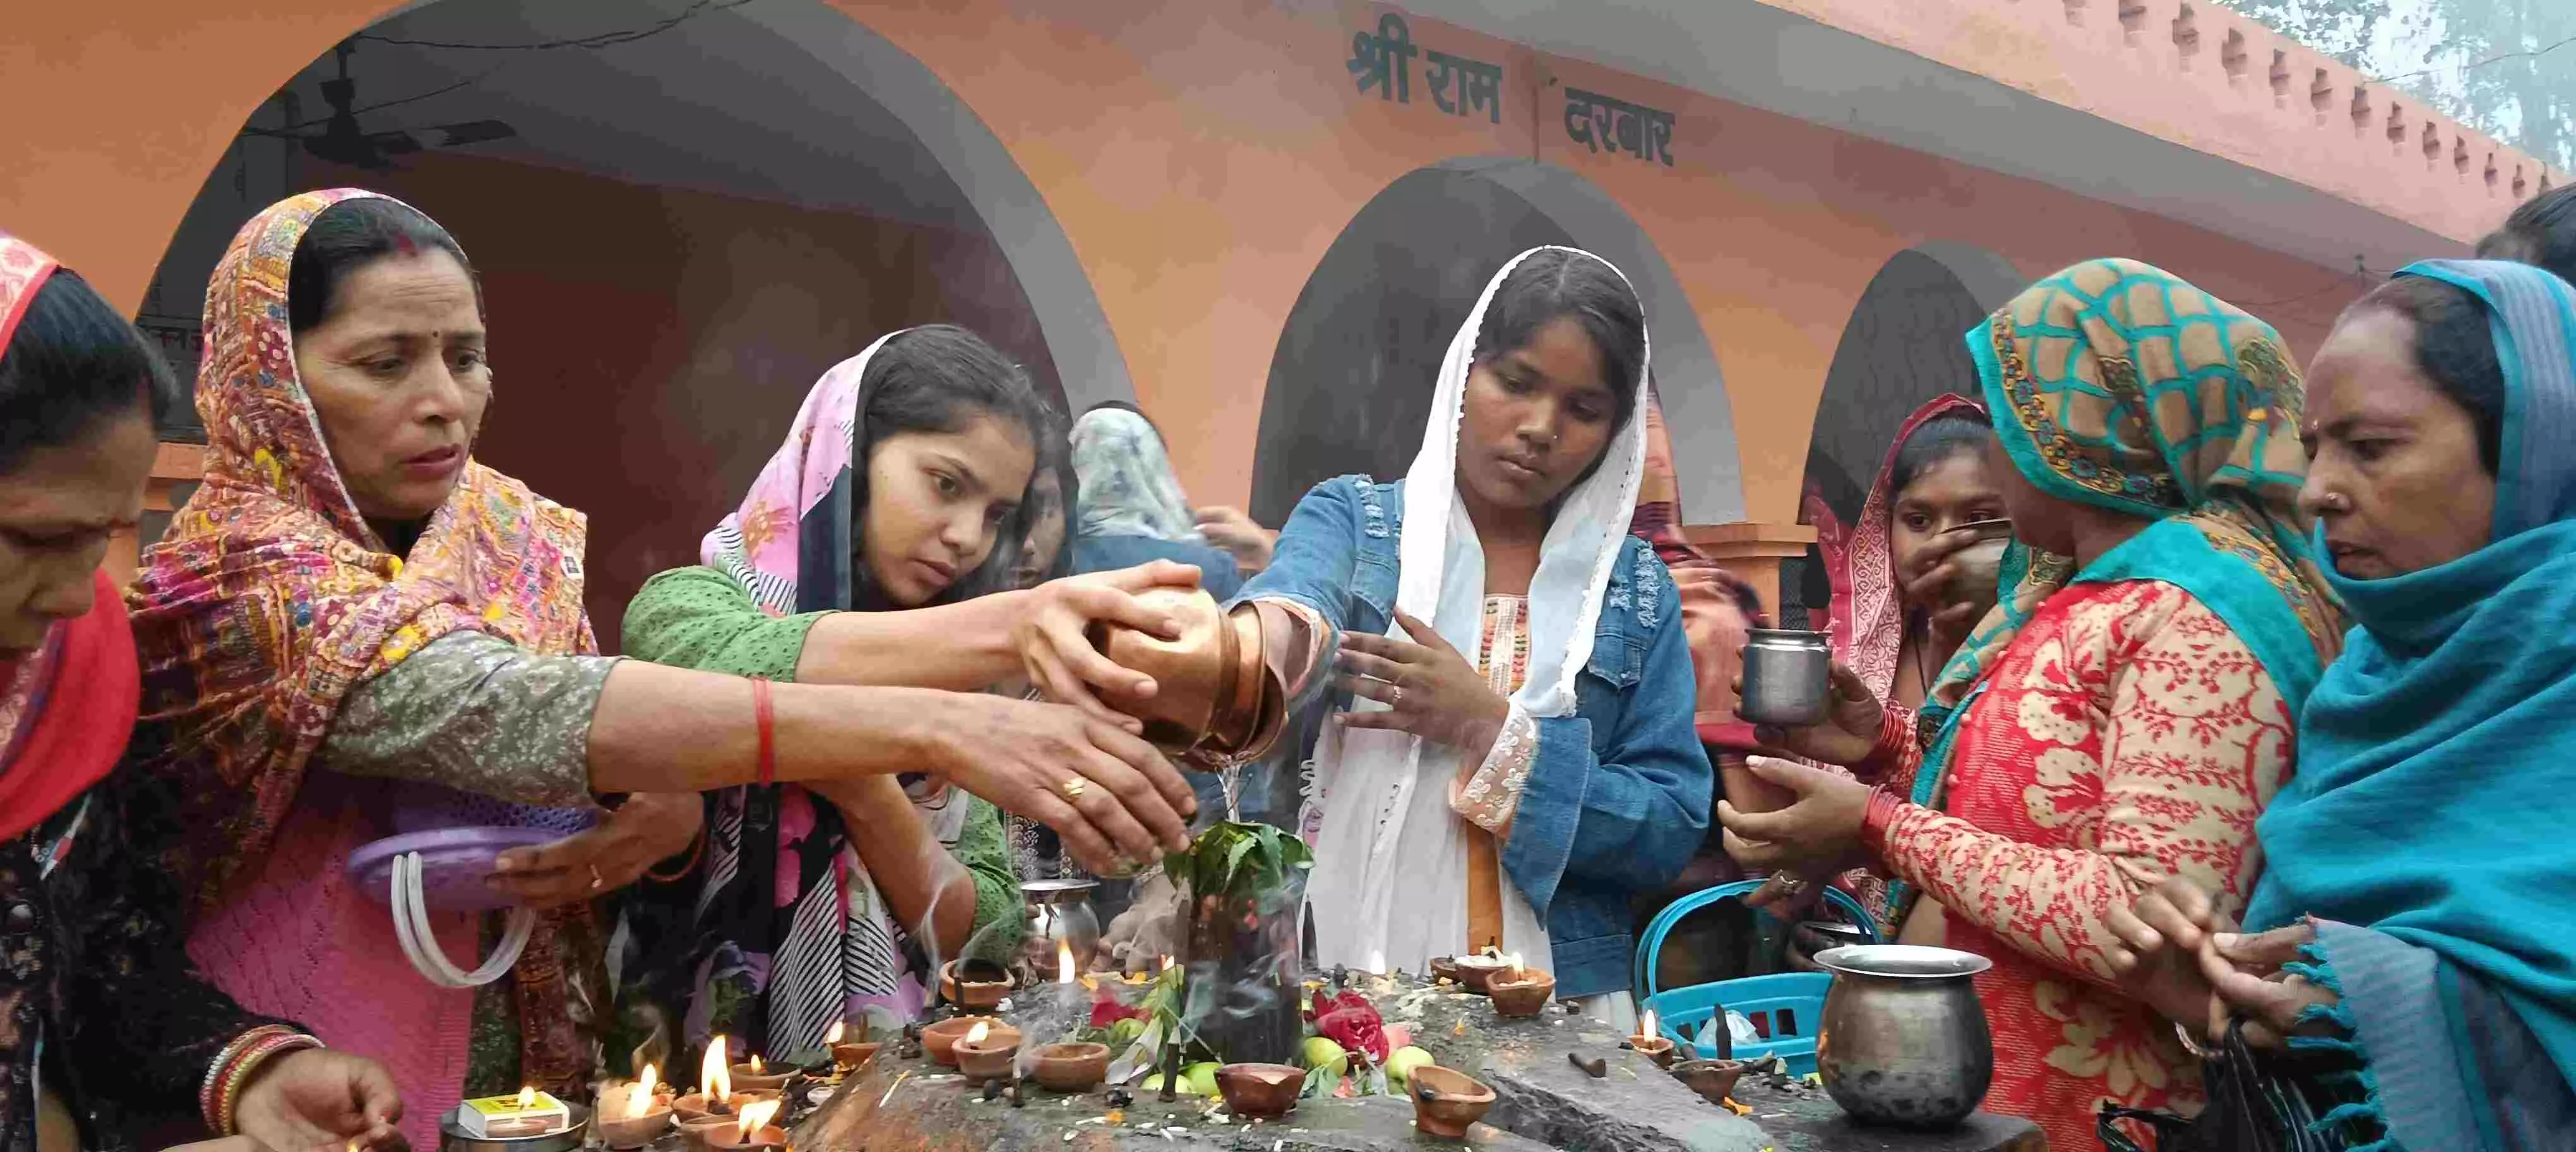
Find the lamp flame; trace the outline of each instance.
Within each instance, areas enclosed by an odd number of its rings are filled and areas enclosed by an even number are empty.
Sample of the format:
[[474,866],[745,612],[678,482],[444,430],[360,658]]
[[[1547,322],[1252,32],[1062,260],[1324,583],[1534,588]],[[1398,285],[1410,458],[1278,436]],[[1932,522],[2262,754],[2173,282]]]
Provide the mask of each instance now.
[[972,1044],[981,1044],[990,1036],[989,1022],[979,1021],[962,1037],[962,1042]]
[[1076,981],[1076,973],[1074,959],[1068,942],[1059,941],[1057,972],[1057,982],[1061,984],[1070,984]]
[[827,1031],[825,1042],[829,1044],[837,1044],[842,1042],[845,1032],[845,1023],[841,1021],[835,1021]]
[[731,1095],[730,1075],[726,1063],[727,1039],[722,1033],[710,1038],[702,1063],[700,1086],[710,1104],[725,1103]]
[[1523,963],[1520,953],[1514,952],[1503,956],[1502,960],[1509,970],[1511,978],[1516,981],[1523,977]]
[[1372,975],[1385,973],[1387,969],[1383,951],[1372,951],[1367,971]]
[[631,1088],[625,1112],[626,1118],[639,1118],[651,1113],[654,1100],[654,1090],[658,1083],[657,1070],[652,1064],[646,1064]]
[[1658,1036],[1658,1022],[1655,1012],[1649,1007],[1642,1014],[1639,1026],[1639,1036],[1651,1039]]
[[742,1109],[739,1123],[740,1143],[750,1144],[754,1136],[769,1123],[781,1107],[782,1101],[775,1099],[765,1099],[746,1104]]
[[755,1054],[750,1057],[749,1064],[753,1075],[765,1075],[765,1070],[762,1058]]
[[521,1109],[529,1109],[534,1107],[536,1102],[536,1092],[532,1085],[523,1085],[523,1088],[517,1099],[517,1106]]

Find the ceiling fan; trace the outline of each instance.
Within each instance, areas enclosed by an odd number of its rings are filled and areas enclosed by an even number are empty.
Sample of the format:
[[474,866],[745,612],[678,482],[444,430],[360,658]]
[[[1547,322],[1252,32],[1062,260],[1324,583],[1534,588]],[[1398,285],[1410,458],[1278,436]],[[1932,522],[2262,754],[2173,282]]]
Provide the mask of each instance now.
[[[432,137],[426,141],[412,130],[363,131],[358,124],[355,106],[355,84],[347,69],[355,45],[345,41],[334,48],[339,76],[319,82],[322,96],[332,110],[318,132],[246,128],[246,133],[300,141],[307,152],[322,160],[372,171],[385,171],[396,167],[392,158],[425,150],[469,145],[516,137],[517,129],[504,121],[485,119],[437,125],[417,130]],[[283,95],[289,123],[295,122],[298,102],[291,91]]]

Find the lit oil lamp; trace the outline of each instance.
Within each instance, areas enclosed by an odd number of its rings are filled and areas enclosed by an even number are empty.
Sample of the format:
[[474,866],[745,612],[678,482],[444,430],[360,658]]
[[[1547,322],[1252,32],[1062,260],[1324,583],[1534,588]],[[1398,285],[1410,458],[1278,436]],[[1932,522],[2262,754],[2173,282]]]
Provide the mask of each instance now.
[[1676,1047],[1674,1041],[1660,1034],[1656,1014],[1649,1008],[1641,1013],[1637,1034],[1629,1038],[1628,1043],[1631,1049],[1652,1060],[1660,1067],[1669,1068],[1675,1059]]
[[880,1044],[861,1039],[857,1042],[845,1042],[846,1029],[844,1021],[835,1021],[825,1036],[826,1048],[831,1054],[837,1068],[843,1071],[854,1069],[870,1060],[879,1050]]
[[988,1022],[979,1021],[953,1046],[958,1068],[970,1087],[979,1087],[987,1081],[1012,1078],[1022,1036],[1017,1029],[996,1030]]
[[1499,972],[1491,978],[1487,991],[1498,1016],[1509,1018],[1523,1018],[1537,1015],[1553,997],[1556,981],[1552,974],[1539,970],[1525,968],[1518,952],[1503,956]]
[[771,1123],[783,1105],[782,1101],[773,1098],[754,1101],[743,1106],[739,1119],[733,1125],[717,1126],[700,1132],[699,1139],[710,1149],[747,1149],[784,1148],[788,1136],[783,1129]]
[[730,1079],[737,1089],[748,1092],[781,1090],[792,1073],[793,1069],[773,1074],[767,1070],[761,1056],[754,1054],[744,1063],[732,1065]]
[[657,1093],[658,1079],[656,1066],[647,1064],[634,1082],[623,1088],[611,1088],[600,1093],[598,1109],[600,1134],[610,1148],[622,1149],[641,1148],[669,1128],[673,1110],[670,1101]]
[[700,1091],[674,1099],[672,1105],[685,1129],[694,1120],[708,1116],[733,1117],[747,1104],[763,1098],[778,1098],[777,1090],[737,1091],[726,1061],[728,1038],[720,1034],[710,1038],[701,1066]]

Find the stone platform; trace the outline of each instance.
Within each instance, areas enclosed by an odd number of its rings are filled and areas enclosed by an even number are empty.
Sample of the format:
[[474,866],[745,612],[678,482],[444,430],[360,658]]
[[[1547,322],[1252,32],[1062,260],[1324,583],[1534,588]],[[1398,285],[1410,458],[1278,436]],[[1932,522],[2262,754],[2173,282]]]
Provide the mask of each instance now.
[[[1552,1010],[1532,1020],[1500,1020],[1483,996],[1362,977],[1355,982],[1389,1022],[1411,1025],[1414,1041],[1444,1065],[1473,1073],[1497,1090],[1497,1104],[1465,1143],[1419,1134],[1410,1104],[1401,1098],[1309,1099],[1280,1121],[1246,1122],[1184,1091],[1170,1103],[1159,1099],[1160,1075],[1148,1076],[1113,1120],[1106,1090],[1064,1097],[1026,1083],[1024,1105],[985,1100],[953,1071],[889,1045],[794,1128],[791,1145],[802,1152],[1022,1152],[1199,1149],[1232,1152],[1356,1152],[1366,1149],[1473,1147],[1501,1152],[1552,1147],[1600,1152],[2046,1152],[2045,1138],[2027,1121],[1979,1114],[1957,1129],[1932,1134],[1868,1128],[1852,1124],[1819,1088],[1747,1076],[1733,1097],[1753,1111],[1743,1118],[1706,1101],[1636,1054],[1606,1027]],[[1602,1061],[1607,1075],[1596,1079],[1569,1058]]]

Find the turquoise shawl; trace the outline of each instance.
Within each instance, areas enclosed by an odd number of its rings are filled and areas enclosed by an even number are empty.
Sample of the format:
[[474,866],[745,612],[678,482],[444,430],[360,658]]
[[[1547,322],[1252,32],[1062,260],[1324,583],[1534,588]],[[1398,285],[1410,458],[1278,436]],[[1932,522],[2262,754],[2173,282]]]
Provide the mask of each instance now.
[[[2576,1069],[2576,826],[2565,803],[2576,794],[2576,289],[2548,273],[2513,263],[2430,261],[2400,271],[2458,285],[2486,305],[2506,387],[2492,544],[2448,564],[2383,580],[2329,579],[2358,625],[2309,698],[2302,720],[2297,777],[2256,824],[2268,864],[2247,914],[2249,928],[2275,927],[2307,914],[2326,922],[2312,972],[2343,992],[2340,1018],[2372,1052],[2373,1098],[2406,1148],[2506,1148],[2479,1084],[2498,1070],[2478,1053],[2488,1029],[2462,997],[2462,978],[2476,982],[2475,998],[2501,1000],[2561,1071]],[[2427,953],[2408,974],[2407,952]]]

